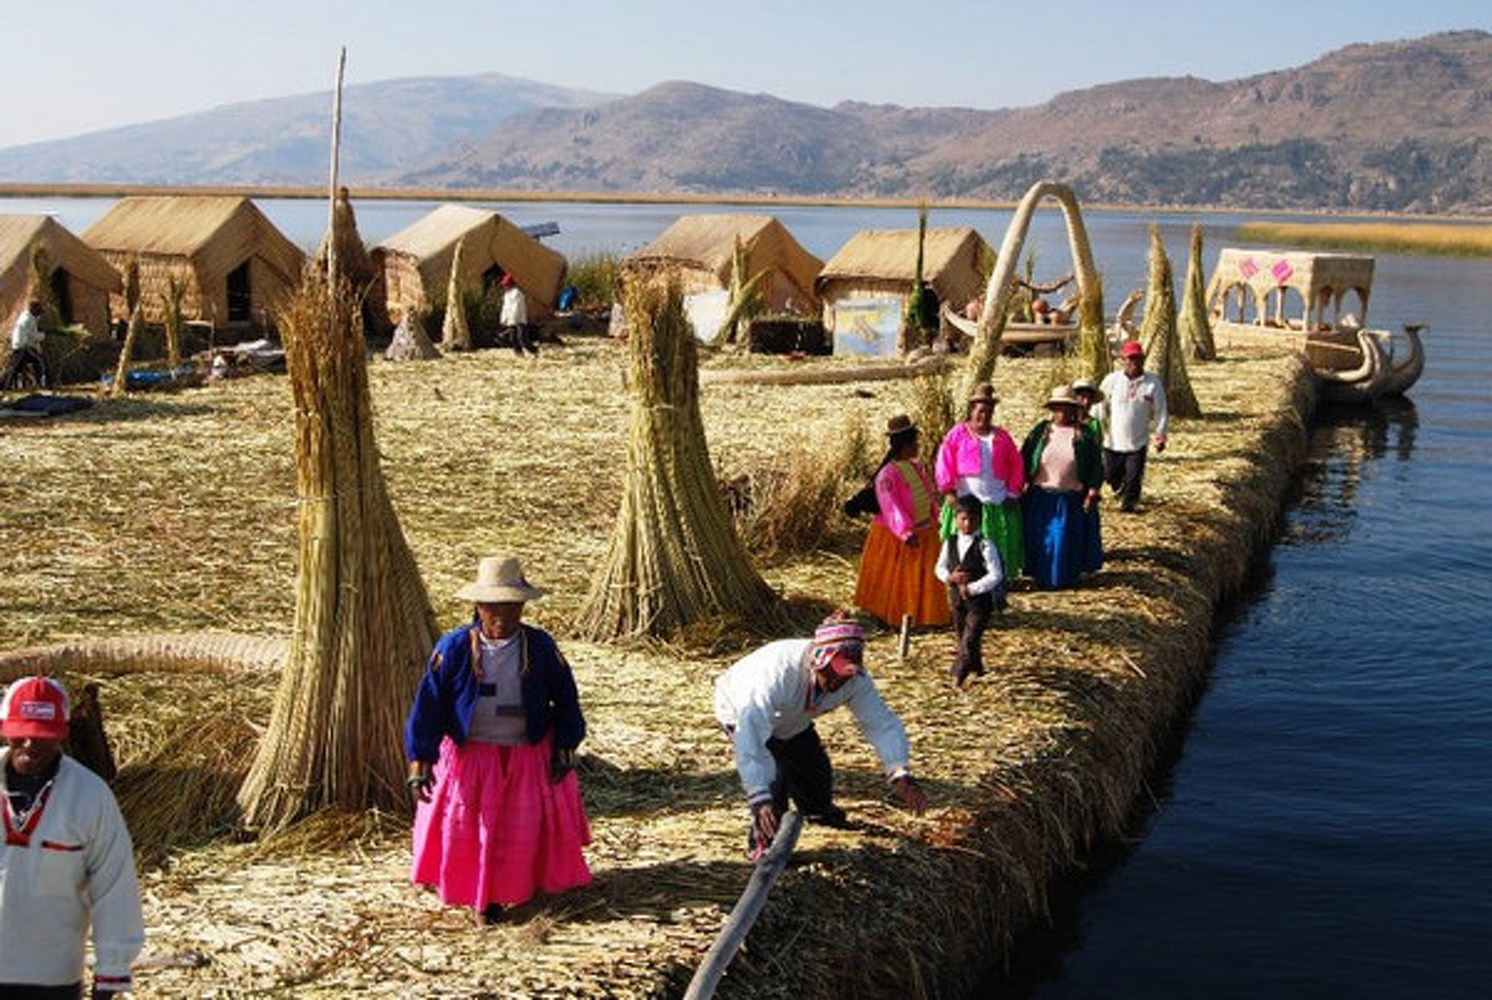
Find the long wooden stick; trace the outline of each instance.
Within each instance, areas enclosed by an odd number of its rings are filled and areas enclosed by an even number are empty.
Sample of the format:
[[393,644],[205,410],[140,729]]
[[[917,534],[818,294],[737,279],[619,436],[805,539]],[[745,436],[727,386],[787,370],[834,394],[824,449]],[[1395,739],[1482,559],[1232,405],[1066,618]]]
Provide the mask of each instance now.
[[685,1000],[707,1000],[712,997],[727,968],[765,905],[769,891],[784,868],[801,830],[801,817],[796,809],[790,809],[784,815],[769,850],[758,861],[746,888],[696,972],[685,994]]
[[335,80],[330,159],[328,247],[327,254],[327,279],[335,304],[338,273],[337,249],[338,243],[336,202],[338,193],[340,141],[342,110],[342,94],[346,55],[346,49],[344,45],[340,50]]

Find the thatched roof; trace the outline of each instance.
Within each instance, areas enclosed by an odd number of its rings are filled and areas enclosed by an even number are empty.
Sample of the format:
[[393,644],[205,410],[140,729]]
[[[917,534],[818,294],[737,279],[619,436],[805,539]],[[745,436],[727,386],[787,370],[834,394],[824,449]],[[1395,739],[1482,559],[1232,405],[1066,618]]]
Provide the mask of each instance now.
[[494,211],[446,203],[382,242],[375,250],[375,256],[392,253],[414,258],[426,289],[444,290],[449,280],[449,271],[456,244],[466,237],[462,263],[463,281],[474,285],[493,264],[499,265],[530,298],[552,307],[567,269],[566,259]]
[[38,243],[44,246],[53,268],[61,267],[81,281],[107,292],[116,292],[122,289],[122,277],[104,258],[53,218],[43,215],[0,215],[0,312],[27,292],[30,276],[30,255],[32,246]]
[[771,266],[782,272],[810,298],[814,293],[814,283],[824,263],[804,248],[775,217],[749,214],[695,214],[682,216],[661,235],[629,258],[628,264],[673,264],[707,271],[716,276],[722,288],[729,286],[734,265],[734,249],[737,238],[749,253],[752,269],[758,270]]
[[[917,229],[901,230],[867,230],[856,233],[824,266],[815,285],[821,298],[834,283],[858,284],[904,283],[909,287],[915,277],[918,240]],[[923,276],[942,301],[960,303],[979,294],[994,260],[995,253],[974,229],[967,227],[927,229],[924,250]]]
[[202,280],[222,277],[253,255],[262,258],[289,283],[297,280],[305,258],[301,250],[278,230],[248,198],[231,196],[142,196],[124,198],[81,236],[84,242],[100,252],[186,258]]

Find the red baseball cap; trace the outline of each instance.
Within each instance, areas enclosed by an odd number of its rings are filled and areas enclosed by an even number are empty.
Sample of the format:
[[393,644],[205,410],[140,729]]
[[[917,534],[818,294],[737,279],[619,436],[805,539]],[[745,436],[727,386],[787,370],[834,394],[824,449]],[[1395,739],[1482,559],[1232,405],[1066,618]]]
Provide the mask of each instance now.
[[1124,357],[1139,356],[1143,357],[1145,353],[1143,346],[1136,340],[1127,340],[1122,345],[1120,349],[1120,355]]
[[7,739],[26,739],[65,740],[68,734],[69,706],[67,694],[58,681],[42,676],[33,676],[16,681],[8,688],[0,705],[0,735]]

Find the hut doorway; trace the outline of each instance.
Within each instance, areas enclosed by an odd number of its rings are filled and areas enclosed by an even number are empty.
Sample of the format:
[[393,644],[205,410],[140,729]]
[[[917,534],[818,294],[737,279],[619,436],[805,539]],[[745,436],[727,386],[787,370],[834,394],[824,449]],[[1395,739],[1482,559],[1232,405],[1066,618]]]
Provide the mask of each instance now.
[[49,283],[53,299],[56,304],[60,321],[64,326],[73,324],[73,306],[70,294],[70,286],[69,273],[64,269],[59,267],[54,269],[49,279]]
[[482,273],[481,286],[483,295],[489,295],[496,289],[501,294],[501,282],[508,272],[499,264],[493,264]]
[[246,261],[228,273],[226,280],[227,322],[232,323],[249,323],[252,318],[252,300],[250,276],[250,262]]

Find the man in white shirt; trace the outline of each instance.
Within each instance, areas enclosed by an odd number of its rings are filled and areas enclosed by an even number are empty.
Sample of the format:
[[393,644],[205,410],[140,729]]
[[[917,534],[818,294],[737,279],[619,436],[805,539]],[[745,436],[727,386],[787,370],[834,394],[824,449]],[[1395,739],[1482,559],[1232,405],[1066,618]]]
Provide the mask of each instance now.
[[504,290],[500,318],[503,335],[516,353],[521,356],[527,351],[535,355],[539,353],[534,338],[533,328],[530,324],[525,293],[517,285],[511,274],[505,274],[499,283]]
[[60,684],[49,678],[34,675],[13,683],[0,702],[0,734],[7,745],[0,756],[5,838],[0,850],[0,996],[79,999],[82,991],[86,940],[91,927],[95,957],[93,1000],[131,989],[131,967],[145,940],[130,838],[112,792],[101,778],[61,752],[68,732],[68,699]]
[[44,335],[39,328],[39,318],[42,314],[44,306],[40,300],[32,300],[21,313],[12,331],[10,341],[10,375],[18,375],[27,367],[34,369],[38,385],[45,388],[48,384],[45,360],[41,351]]
[[844,825],[845,812],[833,803],[833,769],[813,724],[816,717],[848,704],[864,737],[876,751],[889,781],[907,807],[919,816],[926,808],[926,797],[909,772],[909,744],[901,720],[889,709],[863,666],[863,630],[852,621],[833,616],[818,627],[813,639],[781,640],[767,644],[737,661],[715,681],[715,716],[733,741],[737,767],[753,815],[749,845],[754,857],[769,845],[790,797],[804,816],[829,825]]
[[1119,495],[1121,512],[1134,512],[1140,496],[1150,433],[1153,424],[1155,449],[1158,454],[1165,450],[1167,439],[1168,413],[1165,389],[1161,378],[1144,371],[1144,350],[1138,341],[1130,340],[1123,343],[1120,352],[1124,368],[1106,376],[1100,386],[1101,400],[1092,408],[1104,428],[1103,454],[1104,477],[1111,490]]

